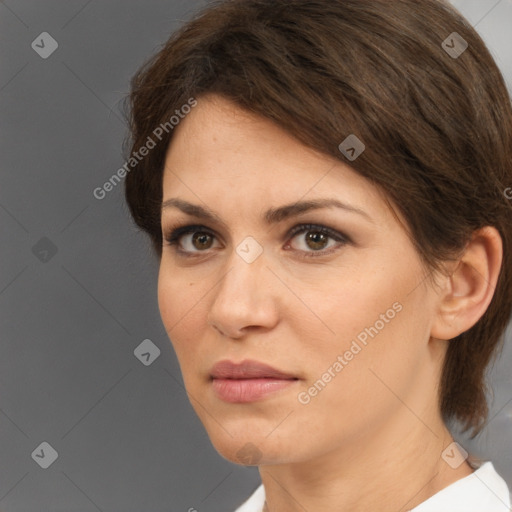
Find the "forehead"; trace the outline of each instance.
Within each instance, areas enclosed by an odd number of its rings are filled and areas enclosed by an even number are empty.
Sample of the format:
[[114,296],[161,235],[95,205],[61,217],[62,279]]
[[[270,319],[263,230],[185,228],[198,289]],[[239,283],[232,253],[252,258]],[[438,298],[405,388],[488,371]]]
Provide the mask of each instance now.
[[191,202],[220,203],[225,207],[232,203],[260,209],[263,203],[270,205],[328,197],[338,197],[341,201],[356,205],[377,217],[388,215],[389,210],[377,188],[367,180],[341,161],[307,147],[270,120],[248,113],[229,101],[217,96],[199,98],[197,107],[185,118],[175,130],[167,152],[163,180],[163,198],[180,197]]

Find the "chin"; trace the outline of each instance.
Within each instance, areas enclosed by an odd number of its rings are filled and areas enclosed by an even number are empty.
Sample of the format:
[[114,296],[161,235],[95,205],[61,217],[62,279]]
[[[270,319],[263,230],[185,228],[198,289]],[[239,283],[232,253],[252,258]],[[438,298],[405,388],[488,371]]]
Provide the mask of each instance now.
[[297,449],[296,444],[291,437],[287,437],[285,433],[284,439],[290,439],[289,443],[281,438],[277,437],[273,439],[268,434],[268,430],[265,434],[259,433],[251,433],[246,424],[239,429],[235,431],[226,426],[226,429],[230,434],[220,428],[216,424],[214,433],[208,431],[209,438],[213,446],[220,455],[225,459],[238,465],[249,466],[269,465],[293,462],[297,455]]

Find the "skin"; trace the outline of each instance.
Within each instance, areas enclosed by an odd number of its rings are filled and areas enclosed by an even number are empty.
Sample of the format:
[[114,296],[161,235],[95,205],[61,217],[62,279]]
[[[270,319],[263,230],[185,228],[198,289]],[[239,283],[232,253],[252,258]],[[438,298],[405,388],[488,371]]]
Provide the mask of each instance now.
[[[178,358],[187,393],[215,448],[224,458],[240,464],[239,449],[251,450],[266,490],[267,512],[409,510],[454,481],[473,472],[467,461],[453,470],[440,455],[453,439],[440,416],[437,394],[443,359],[450,339],[476,324],[490,302],[501,263],[501,239],[494,228],[487,227],[477,232],[461,258],[448,266],[448,275],[438,275],[434,286],[400,221],[393,215],[379,190],[344,163],[309,149],[268,120],[249,114],[223,98],[210,95],[199,98],[198,106],[177,127],[166,157],[163,182],[163,200],[178,198],[212,210],[222,221],[197,218],[171,206],[162,210],[162,231],[165,238],[175,225],[200,224],[214,235],[194,241],[192,234],[183,235],[176,246],[164,243],[158,282],[158,298],[161,317]],[[293,385],[253,403],[225,403],[214,394],[210,380],[211,366],[222,359],[256,359],[299,378]],[[360,332],[371,326],[397,301],[402,308],[307,405],[299,402],[297,393],[307,391],[348,348]],[[366,215],[332,207],[309,211],[269,226],[262,216],[268,209],[299,201],[334,197],[363,211]],[[306,223],[328,226],[350,238],[345,244],[320,235],[320,248],[307,238],[315,229],[288,236],[292,227]],[[263,254],[249,264],[236,251],[237,246],[250,235],[263,247]]]

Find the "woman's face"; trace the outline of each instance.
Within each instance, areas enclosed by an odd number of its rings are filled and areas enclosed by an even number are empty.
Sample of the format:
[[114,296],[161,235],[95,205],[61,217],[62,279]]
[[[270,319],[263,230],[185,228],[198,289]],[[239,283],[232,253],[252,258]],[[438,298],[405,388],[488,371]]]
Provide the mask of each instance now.
[[[308,149],[270,121],[255,117],[219,97],[205,96],[177,128],[166,157],[163,188],[162,232],[167,239],[177,227],[193,226],[189,232],[179,232],[172,245],[164,241],[158,284],[158,301],[163,322],[177,355],[189,398],[217,450],[227,459],[248,465],[305,461],[337,449],[348,449],[388,431],[391,440],[402,427],[406,432],[435,410],[436,385],[440,374],[439,346],[429,342],[437,295],[427,282],[417,251],[375,187],[344,163]],[[212,379],[213,365],[224,360],[236,364],[250,360],[269,365],[286,375],[272,375],[249,364],[244,370],[219,365],[216,379]],[[320,206],[322,201],[338,201],[340,205]]]

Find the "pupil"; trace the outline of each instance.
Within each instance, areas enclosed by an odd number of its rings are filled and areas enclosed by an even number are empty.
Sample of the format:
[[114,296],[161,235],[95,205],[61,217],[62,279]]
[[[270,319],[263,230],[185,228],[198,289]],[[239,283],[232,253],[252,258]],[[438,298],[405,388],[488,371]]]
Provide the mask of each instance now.
[[311,243],[310,247],[314,249],[321,249],[325,246],[327,241],[327,237],[324,233],[316,232],[310,232],[307,237],[308,243]]
[[[208,248],[211,246],[211,239],[210,235],[204,233],[200,234],[201,233],[195,233],[193,237],[193,243],[196,247],[201,249]],[[197,246],[196,242],[198,242]]]

